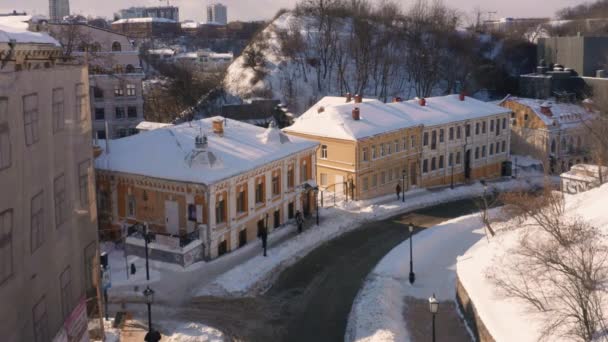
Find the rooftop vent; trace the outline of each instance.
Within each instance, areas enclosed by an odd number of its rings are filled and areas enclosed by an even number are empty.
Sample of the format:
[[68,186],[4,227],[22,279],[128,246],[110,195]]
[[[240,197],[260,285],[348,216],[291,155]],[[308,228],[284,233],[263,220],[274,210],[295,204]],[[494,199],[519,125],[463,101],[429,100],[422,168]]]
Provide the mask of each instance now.
[[317,111],[319,114],[324,112],[324,108],[325,107],[321,106],[319,107],[318,107]]
[[420,98],[419,101],[418,100],[420,106],[426,106],[426,99],[424,98]]
[[352,111],[352,119],[356,121],[359,121],[360,119],[360,111],[358,107],[355,107]]
[[347,103],[351,101],[352,99],[352,94],[349,92],[347,92],[346,95],[346,101]]
[[552,117],[551,104],[550,102],[543,102],[540,106],[541,113],[549,117]]
[[362,95],[356,94],[354,98],[356,104],[357,103],[362,103],[363,97]]
[[465,101],[466,97],[466,94],[463,90],[459,95],[459,100],[461,101]]
[[402,102],[402,98],[400,97],[394,97],[393,100],[393,102]]

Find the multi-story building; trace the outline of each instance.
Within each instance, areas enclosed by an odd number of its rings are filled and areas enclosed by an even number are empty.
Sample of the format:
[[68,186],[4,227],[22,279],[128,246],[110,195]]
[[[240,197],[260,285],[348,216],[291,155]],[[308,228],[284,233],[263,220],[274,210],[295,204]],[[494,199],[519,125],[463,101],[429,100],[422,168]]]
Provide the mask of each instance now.
[[97,222],[90,115],[88,103],[88,77],[85,65],[61,58],[62,50],[58,42],[46,34],[29,32],[25,23],[4,16],[0,21],[0,53],[3,57],[0,72],[0,301],[0,335],[3,341],[16,342],[26,341],[43,342],[54,340],[87,341],[87,304],[96,303],[95,290],[92,285],[93,263],[98,249],[97,234]]
[[181,32],[181,28],[180,23],[172,19],[153,17],[147,17],[143,18],[138,18],[122,19],[112,22],[112,30],[124,34],[129,37],[139,39],[162,38],[169,38],[174,37]]
[[222,25],[226,25],[228,21],[227,18],[227,7],[220,3],[216,3],[207,6],[207,23],[210,24]]
[[514,154],[523,155],[528,155],[547,163],[551,173],[559,173],[567,171],[575,164],[586,163],[592,159],[590,146],[591,142],[589,138],[591,122],[597,114],[589,100],[580,105],[573,103],[557,103],[546,100],[539,100],[509,96],[499,104],[512,111],[512,128],[511,149]]
[[296,137],[288,137],[272,125],[268,129],[220,117],[206,119],[160,128],[122,139],[109,141],[105,151],[96,161],[100,217],[100,230],[120,232],[122,226],[147,223],[151,231],[155,232],[157,242],[178,238],[196,244],[187,248],[190,262],[205,258],[214,258],[256,240],[257,235],[266,225],[270,231],[294,217],[296,210],[310,214],[314,207],[315,168],[317,143]]
[[341,97],[325,97],[297,119],[293,125],[283,129],[286,133],[318,141],[321,145],[317,153],[317,178],[322,189],[336,192],[357,199],[366,199],[395,192],[398,183],[405,191],[415,187],[429,187],[478,179],[501,176],[509,154],[509,110],[465,96],[453,95],[403,102],[398,98],[389,105],[376,100],[347,95],[346,99]]
[[137,125],[144,120],[142,80],[145,76],[142,70],[139,57],[139,52],[126,35],[84,24],[49,24],[49,32],[65,46],[70,43],[75,50],[72,54],[89,63],[90,103],[93,126],[93,135],[101,139],[111,139],[123,137],[137,133]]
[[122,19],[143,18],[148,17],[160,18],[164,18],[173,20],[177,22],[179,21],[179,8],[175,6],[154,6],[152,7],[132,7],[125,9],[119,10],[118,17]]
[[55,22],[63,20],[63,18],[70,15],[69,0],[49,0],[49,15],[50,21]]

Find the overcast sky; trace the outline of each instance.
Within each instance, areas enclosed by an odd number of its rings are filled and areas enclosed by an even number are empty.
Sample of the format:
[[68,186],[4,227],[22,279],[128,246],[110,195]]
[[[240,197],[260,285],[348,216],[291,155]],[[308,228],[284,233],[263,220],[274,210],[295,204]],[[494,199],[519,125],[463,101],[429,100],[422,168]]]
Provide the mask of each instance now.
[[[458,9],[467,14],[471,14],[476,6],[487,12],[496,12],[493,16],[494,18],[507,17],[528,17],[541,16],[546,17],[553,16],[556,10],[566,6],[570,6],[586,2],[582,0],[552,0],[546,1],[540,0],[443,0],[448,5]],[[279,8],[292,8],[297,0],[219,0],[228,7],[228,20],[245,20],[268,19],[272,17]],[[165,5],[167,0],[69,0],[72,13],[78,14],[110,17],[120,9],[132,6],[147,5]],[[171,5],[180,6],[180,20],[193,19],[199,21],[205,20],[205,6],[218,0],[169,0]],[[14,9],[27,11],[32,14],[43,14],[48,15],[48,0],[0,0],[0,10],[5,11]],[[413,0],[400,0],[406,7]]]

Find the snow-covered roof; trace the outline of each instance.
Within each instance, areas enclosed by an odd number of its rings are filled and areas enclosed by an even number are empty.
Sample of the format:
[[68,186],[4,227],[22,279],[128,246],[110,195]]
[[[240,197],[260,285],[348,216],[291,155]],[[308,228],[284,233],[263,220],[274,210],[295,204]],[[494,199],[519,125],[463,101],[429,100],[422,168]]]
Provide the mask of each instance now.
[[34,32],[28,31],[28,22],[32,17],[28,15],[17,15],[13,16],[0,16],[0,43],[7,43],[13,40],[17,43],[51,44],[56,46],[60,46],[59,42],[46,33]]
[[150,54],[163,55],[172,55],[176,52],[175,51],[171,49],[166,48],[164,49],[152,49],[148,50],[149,55]]
[[[286,128],[285,131],[348,140],[356,140],[404,128],[422,125],[429,126],[474,119],[509,112],[509,110],[493,104],[466,97],[465,101],[459,101],[459,95],[448,95],[446,96],[426,98],[426,106],[422,106],[415,100],[386,104],[375,99],[363,99],[362,103],[356,103],[352,100],[347,103],[344,97],[325,97],[296,119],[293,125]],[[355,107],[359,108],[360,120],[354,120],[351,113]],[[322,112],[318,110],[322,107]]]
[[133,18],[121,19],[113,22],[112,24],[136,23],[145,23],[153,22],[174,23],[178,23],[174,20],[165,18],[153,17],[145,17],[143,18]]
[[[172,180],[211,184],[314,147],[319,143],[296,137],[285,137],[283,133],[274,126],[267,129],[218,116],[146,132],[115,140],[109,140],[109,154],[105,150],[96,160],[96,168],[103,170],[114,171]],[[223,136],[213,134],[213,120],[224,120]],[[204,151],[195,147],[195,138],[202,134],[206,136]],[[105,149],[105,143],[100,143],[101,147]]]
[[169,123],[165,123],[146,121],[141,121],[135,128],[139,130],[143,130],[147,131],[165,127],[169,126],[173,126],[174,125]]
[[192,21],[190,22],[182,22],[181,24],[181,28],[198,28],[199,24],[196,22]]
[[[537,117],[543,121],[545,125],[552,126],[555,121],[562,127],[569,126],[576,126],[581,124],[585,121],[592,120],[596,114],[594,111],[588,111],[584,106],[573,103],[557,103],[551,100],[542,100],[516,97],[510,96],[503,101],[512,101],[518,103],[531,109]],[[543,113],[541,109],[543,106],[548,107],[551,112],[551,116],[548,116]]]

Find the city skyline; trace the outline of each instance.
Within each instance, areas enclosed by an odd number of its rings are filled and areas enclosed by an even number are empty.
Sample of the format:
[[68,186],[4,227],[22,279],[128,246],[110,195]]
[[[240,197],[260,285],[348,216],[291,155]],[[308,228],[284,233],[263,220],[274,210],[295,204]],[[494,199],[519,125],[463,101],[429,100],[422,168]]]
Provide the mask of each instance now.
[[[543,7],[534,2],[523,0],[513,0],[507,3],[496,0],[446,0],[445,4],[451,7],[459,9],[466,15],[471,16],[474,8],[479,7],[485,14],[485,19],[491,17],[495,18],[510,17],[553,17],[558,9],[583,3],[585,0],[554,0],[552,6]],[[193,20],[205,22],[206,17],[206,5],[219,1],[211,0],[171,0],[167,1],[141,0],[131,0],[127,1],[109,0],[102,2],[92,2],[88,0],[70,0],[71,13],[111,18],[118,10],[134,6],[156,6],[169,4],[180,8],[181,20]],[[241,20],[245,21],[271,19],[280,8],[292,8],[298,0],[260,0],[253,2],[238,0],[224,0],[219,2],[227,6],[229,10],[228,21]],[[5,12],[14,10],[25,11],[31,14],[48,15],[48,0],[22,0],[18,7],[12,7],[8,4],[0,4],[0,11]],[[412,2],[408,1],[405,6]]]

